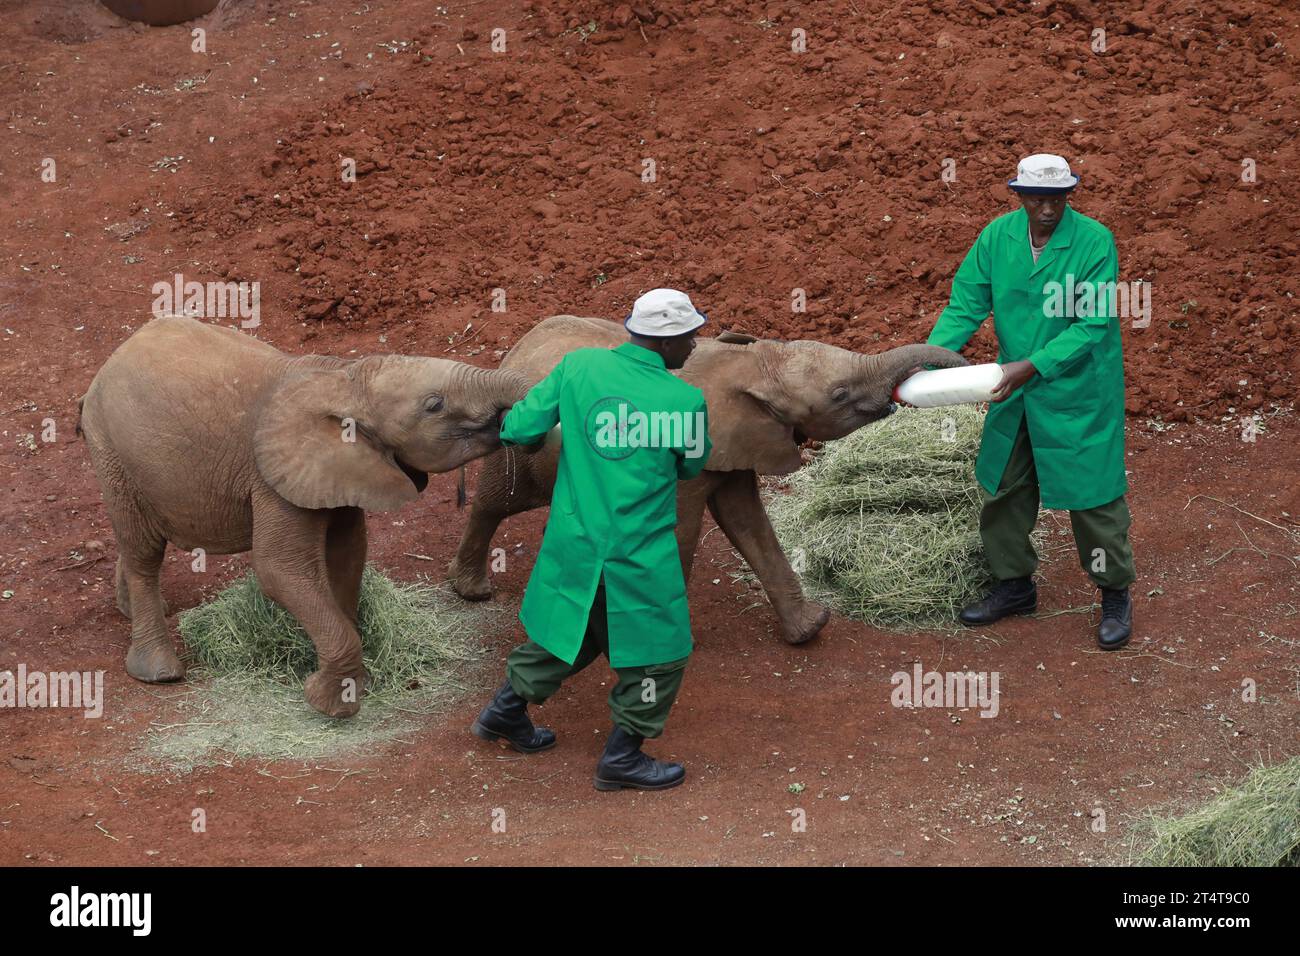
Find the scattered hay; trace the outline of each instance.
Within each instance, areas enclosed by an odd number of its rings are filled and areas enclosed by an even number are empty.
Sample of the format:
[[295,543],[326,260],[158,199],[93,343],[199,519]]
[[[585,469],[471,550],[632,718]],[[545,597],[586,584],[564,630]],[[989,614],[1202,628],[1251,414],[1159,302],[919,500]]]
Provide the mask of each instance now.
[[1294,757],[1270,767],[1255,767],[1241,783],[1182,816],[1150,814],[1135,826],[1132,846],[1141,848],[1137,861],[1140,865],[1205,867],[1214,866],[1300,866],[1300,757]]
[[992,579],[983,553],[977,525],[982,500],[973,473],[985,415],[978,406],[964,405],[930,409],[901,409],[889,418],[826,445],[811,463],[784,482],[790,492],[770,495],[767,508],[777,535],[810,596],[847,615],[881,628],[951,627],[956,612],[987,589]]
[[[444,670],[477,657],[475,627],[483,619],[477,608],[453,597],[446,589],[425,584],[398,584],[369,566],[364,570],[358,610],[358,626],[371,685],[368,700],[387,700],[423,686],[444,684]],[[251,572],[206,603],[180,615],[180,631],[193,660],[215,673],[254,676],[297,686],[316,668],[316,653],[310,639],[294,617],[264,595]]]
[[153,722],[146,749],[150,758],[178,770],[249,757],[315,759],[369,749],[413,729],[419,717],[432,713],[466,690],[482,657],[484,639],[499,631],[506,619],[501,605],[467,604],[444,587],[425,584],[397,584],[369,566],[363,576],[358,613],[365,663],[372,680],[358,716],[342,720],[329,719],[309,708],[303,697],[303,680],[317,666],[314,646],[294,617],[264,596],[251,572],[206,603],[180,615],[180,630],[193,665],[188,681],[194,690],[178,699],[176,714]]
[[262,678],[229,674],[217,675],[200,668],[189,675],[193,689],[179,700],[174,714],[156,719],[149,729],[142,769],[155,769],[160,765],[168,771],[187,772],[195,768],[249,759],[278,760],[317,760],[366,752],[416,729],[416,717],[364,697],[360,714],[345,720],[332,720],[311,710],[303,699],[301,687],[290,687]]

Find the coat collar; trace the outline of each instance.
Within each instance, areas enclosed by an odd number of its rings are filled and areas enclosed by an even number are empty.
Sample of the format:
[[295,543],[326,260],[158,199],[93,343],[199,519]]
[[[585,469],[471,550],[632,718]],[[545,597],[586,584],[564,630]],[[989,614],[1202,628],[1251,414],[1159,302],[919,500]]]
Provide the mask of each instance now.
[[643,364],[661,369],[666,371],[666,365],[663,358],[656,352],[630,342],[626,342],[613,349],[614,352]]
[[1067,203],[1061,220],[1035,264],[1029,248],[1029,226],[1028,215],[1023,206],[1016,214],[1017,223],[1013,228],[1013,234],[1019,236],[1019,244],[1024,255],[1030,260],[1030,276],[1054,262],[1059,251],[1070,246],[1075,232],[1076,224],[1076,214]]

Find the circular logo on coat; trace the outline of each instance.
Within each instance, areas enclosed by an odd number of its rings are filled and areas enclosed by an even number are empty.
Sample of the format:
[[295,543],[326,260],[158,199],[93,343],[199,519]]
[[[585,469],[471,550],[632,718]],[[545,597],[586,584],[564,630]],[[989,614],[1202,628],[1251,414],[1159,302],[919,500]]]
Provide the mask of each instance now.
[[594,403],[586,418],[584,430],[588,443],[600,456],[609,460],[619,460],[629,457],[638,446],[629,439],[629,426],[638,416],[637,409],[629,400],[618,396],[606,396]]

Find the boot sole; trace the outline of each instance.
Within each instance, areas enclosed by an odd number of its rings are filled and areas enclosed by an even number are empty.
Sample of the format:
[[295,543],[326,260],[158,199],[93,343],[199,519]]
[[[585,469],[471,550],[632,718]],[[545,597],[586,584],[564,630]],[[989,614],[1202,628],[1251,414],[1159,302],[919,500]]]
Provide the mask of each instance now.
[[685,775],[679,779],[668,783],[657,785],[643,785],[624,782],[603,780],[598,777],[594,778],[594,786],[596,790],[608,792],[629,789],[648,791],[660,791],[674,788],[685,782]]
[[527,754],[541,752],[553,748],[559,740],[553,740],[546,744],[535,747],[525,747],[512,740],[505,735],[485,728],[476,720],[471,728],[471,732],[477,737],[486,741],[503,741],[517,752]]
[[1031,606],[1010,611],[1000,616],[986,621],[974,622],[967,622],[959,618],[959,622],[968,627],[976,627],[987,626],[995,623],[1008,617],[1029,615],[1036,613],[1037,606],[1036,602]]

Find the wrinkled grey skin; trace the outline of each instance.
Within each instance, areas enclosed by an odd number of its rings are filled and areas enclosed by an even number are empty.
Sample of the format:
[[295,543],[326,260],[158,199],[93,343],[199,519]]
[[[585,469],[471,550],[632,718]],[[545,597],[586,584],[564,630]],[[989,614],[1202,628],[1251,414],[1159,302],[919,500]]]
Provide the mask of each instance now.
[[[702,338],[679,375],[705,392],[713,450],[702,476],[678,485],[678,545],[684,572],[689,580],[705,506],[759,578],[777,614],[783,639],[798,644],[815,637],[830,617],[827,608],[805,600],[802,588],[773,532],[759,494],[758,475],[786,475],[801,466],[800,444],[806,439],[833,440],[890,414],[894,386],[919,366],[955,367],[969,364],[959,354],[929,345],[908,345],[875,355],[866,355],[811,341],[779,342],[725,334],[716,339]],[[549,505],[558,462],[559,438],[554,431],[540,451],[531,456],[506,448],[485,458],[467,527],[448,573],[454,588],[463,597],[477,601],[491,596],[486,562],[493,533],[506,516]],[[628,339],[622,326],[602,319],[558,316],[543,320],[518,343],[501,365],[538,382],[569,352],[580,347],[614,347]]]
[[365,510],[391,510],[416,499],[432,472],[446,472],[500,447],[497,416],[526,393],[528,381],[516,372],[480,369],[441,359],[387,355],[348,360],[317,356],[291,357],[250,336],[184,317],[153,319],[118,348],[99,371],[82,400],[78,432],[84,434],[118,544],[117,605],[133,622],[126,670],[142,682],[177,681],[185,674],[166,629],[158,575],[167,544],[215,555],[250,551],[261,589],[296,616],[316,646],[319,669],[306,680],[306,698],[313,708],[333,717],[355,714],[367,679],[354,620],[366,550]]

